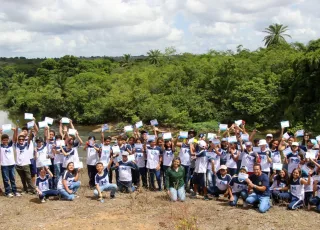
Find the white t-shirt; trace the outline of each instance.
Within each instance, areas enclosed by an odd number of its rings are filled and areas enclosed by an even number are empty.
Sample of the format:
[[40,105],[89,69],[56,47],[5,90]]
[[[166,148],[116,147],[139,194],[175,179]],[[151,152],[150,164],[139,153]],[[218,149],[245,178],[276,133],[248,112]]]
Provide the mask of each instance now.
[[172,149],[166,149],[168,150],[164,150],[163,155],[163,165],[166,166],[171,166],[173,158],[174,158],[174,155]]
[[28,148],[29,148],[27,141],[26,143],[25,141],[23,145],[18,144],[18,143],[14,145],[16,153],[16,164],[19,166],[23,166],[30,165],[30,160],[28,152]]
[[102,145],[101,148],[102,152],[101,150],[101,155],[100,160],[103,164],[105,168],[106,167],[110,161],[111,146],[109,145],[105,146],[107,145]]
[[15,165],[15,161],[13,147],[13,142],[11,141],[10,140],[7,146],[5,146],[2,144],[1,143],[0,155],[1,165],[4,166],[8,166]]
[[154,169],[158,166],[160,159],[160,155],[162,155],[162,151],[160,147],[156,146],[153,148],[149,147],[148,146],[146,150],[147,154],[147,163],[146,167],[150,169]]
[[93,146],[88,146],[87,149],[87,165],[95,166],[98,160],[98,153]]
[[191,157],[190,146],[186,145],[187,144],[182,144],[179,154],[179,157],[181,161],[181,165],[188,166],[190,166],[191,162]]

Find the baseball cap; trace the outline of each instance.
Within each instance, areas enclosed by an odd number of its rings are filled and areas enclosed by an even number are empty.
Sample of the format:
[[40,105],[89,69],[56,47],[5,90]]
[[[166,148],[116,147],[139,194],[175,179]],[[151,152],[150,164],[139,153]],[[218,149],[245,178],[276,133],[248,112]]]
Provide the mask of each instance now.
[[123,151],[121,155],[124,156],[128,156],[130,154],[126,151],[124,151],[124,153]]
[[299,146],[299,143],[298,142],[294,142],[293,141],[292,146]]
[[222,138],[221,141],[227,141],[227,138]]
[[266,137],[270,137],[273,138],[273,135],[269,133],[269,134],[266,135]]
[[267,143],[265,139],[262,139],[260,140],[258,145],[260,146],[265,145],[267,145]]
[[208,145],[207,144],[204,140],[200,140],[199,143],[198,143],[200,148],[204,148]]
[[227,166],[225,165],[221,165],[219,169],[219,170],[222,169],[227,170]]
[[252,146],[252,142],[245,142],[245,146]]

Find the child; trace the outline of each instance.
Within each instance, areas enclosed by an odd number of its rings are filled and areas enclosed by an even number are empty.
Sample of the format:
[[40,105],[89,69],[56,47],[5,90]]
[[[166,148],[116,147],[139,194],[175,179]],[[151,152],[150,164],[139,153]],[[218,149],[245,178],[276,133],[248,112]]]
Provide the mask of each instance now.
[[166,188],[166,184],[165,180],[166,174],[166,170],[171,166],[174,156],[174,152],[175,150],[174,145],[171,140],[166,140],[165,140],[163,145],[162,143],[163,159],[163,182],[165,189],[167,189],[169,188]]
[[115,197],[115,193],[117,189],[117,186],[118,185],[109,183],[108,173],[111,171],[110,169],[113,162],[112,161],[112,157],[111,155],[111,160],[109,161],[107,166],[105,170],[102,162],[98,162],[96,165],[97,172],[98,172],[95,177],[95,180],[96,188],[94,191],[94,196],[98,196],[100,201],[103,199],[102,196],[102,192],[105,191],[111,191],[110,195],[110,199],[116,198]]
[[304,185],[310,185],[310,180],[312,172],[313,171],[309,171],[308,174],[308,180],[306,181],[307,180],[301,178],[301,170],[299,169],[294,169],[292,172],[292,176],[291,174],[289,182],[290,186],[290,196],[291,200],[289,206],[288,204],[288,209],[293,210],[294,210],[302,206],[303,205],[304,191]]
[[[99,152],[100,152],[100,162],[102,162],[105,168],[106,167],[107,167],[110,161],[111,161],[111,157],[113,153],[112,154],[112,149],[110,144],[111,142],[111,137],[104,137],[104,133],[102,131],[101,134],[101,148]],[[108,177],[110,183],[112,183],[112,171],[111,169],[108,173]],[[112,164],[114,162],[111,162],[111,166]]]
[[268,175],[269,175],[270,171],[270,163],[272,163],[272,159],[270,158],[271,154],[269,150],[267,148],[267,144],[266,140],[262,139],[261,139],[258,144],[261,149],[261,150],[258,154],[260,159],[260,163],[262,172]]
[[288,154],[285,159],[285,163],[288,164],[288,170],[289,176],[292,173],[293,169],[298,168],[301,159],[299,155],[299,143],[297,142],[293,142],[291,146],[291,149],[292,153]]
[[144,150],[140,139],[137,139],[133,149],[133,151],[135,155],[135,161],[139,169],[139,173],[141,176],[142,184],[144,188],[146,188],[148,187],[147,182],[147,177],[146,164]]
[[220,194],[224,194],[225,197],[228,196],[228,185],[231,180],[231,176],[228,174],[227,173],[227,168],[225,165],[221,165],[219,170],[216,174],[216,183],[214,189],[214,195],[217,199],[218,198]]
[[318,167],[317,170],[317,174],[318,175],[314,176],[313,193],[314,197],[313,197],[309,200],[309,204],[311,205],[315,205],[316,207],[317,212],[319,212],[320,214],[320,167]]
[[227,167],[230,175],[232,176],[236,174],[237,172],[237,162],[240,155],[240,153],[236,148],[236,143],[229,143],[229,146],[226,158],[227,159],[226,164]]
[[[9,142],[9,136],[6,134],[2,134],[2,130],[0,133],[1,135],[1,144],[0,155],[1,163],[0,161],[1,167],[1,172],[5,189],[5,195],[9,198],[13,197],[14,196],[21,196],[21,194],[17,192],[16,184],[15,179],[15,161],[13,147],[13,143],[11,139]],[[14,136],[15,136],[17,131],[16,128],[11,128],[14,132]],[[10,183],[9,185],[9,181],[10,179]]]
[[60,177],[57,188],[59,193],[62,198],[71,201],[75,199],[73,198],[77,198],[80,196],[75,195],[77,191],[80,187],[79,175],[80,169],[79,169],[75,172],[74,168],[74,164],[73,162],[69,162],[66,169],[61,177]]
[[290,197],[290,193],[288,192],[289,188],[289,177],[287,171],[284,169],[283,169],[279,171],[279,173],[275,176],[274,177],[273,182],[270,188],[271,193],[272,191],[271,195],[275,203],[279,203],[279,199],[289,199]]
[[[219,149],[219,145],[215,145],[212,141],[209,141],[210,145],[210,146],[207,153],[208,157],[212,159],[214,162],[214,169],[219,169],[220,167],[220,156],[221,154]],[[214,171],[212,171],[212,165],[208,163],[207,170],[207,189],[210,196],[213,195],[214,191],[214,188],[216,179],[216,175]]]
[[148,168],[149,172],[149,185],[151,190],[155,190],[154,181],[154,176],[156,176],[156,178],[158,186],[158,190],[161,191],[161,177],[160,170],[162,159],[162,155],[163,157],[162,151],[160,147],[156,146],[156,142],[157,141],[153,140],[150,142],[150,146],[144,146],[146,154],[147,159],[147,163],[146,167]]
[[46,147],[46,143],[44,143],[43,138],[40,137],[36,139],[36,143],[37,145],[35,151],[35,157],[34,155],[36,162],[37,170],[37,174],[39,174],[40,167],[42,166],[43,162],[44,161],[49,158],[48,153],[48,148]]
[[53,177],[54,183],[54,189],[57,189],[57,186],[59,179],[63,172],[63,166],[62,168],[64,157],[64,156],[60,150],[61,144],[65,141],[63,140],[61,135],[56,135],[55,138],[55,142],[52,146],[52,152],[54,156],[54,179]]
[[[245,207],[247,206],[245,201],[248,196],[248,188],[247,183],[244,179],[246,178],[240,179],[239,176],[240,175],[233,177],[229,183],[228,189],[229,195],[229,205],[232,206],[236,206],[239,198],[240,196],[243,200],[243,207]],[[247,167],[243,166],[242,168],[241,166],[239,173],[241,175],[240,173],[245,174],[247,174]]]
[[96,166],[95,166],[98,160],[99,155],[98,154],[99,150],[100,150],[99,146],[95,144],[95,140],[96,140],[94,136],[89,136],[86,144],[83,149],[87,151],[87,166],[89,181],[89,185],[90,189],[94,189],[95,188],[95,184],[94,179],[97,172],[96,170]]
[[214,161],[210,158],[207,156],[207,152],[206,149],[207,145],[205,141],[201,140],[198,144],[200,151],[200,152],[196,154],[195,171],[194,169],[193,180],[194,187],[193,189],[194,191],[191,198],[195,198],[197,195],[198,188],[201,187],[203,188],[204,196],[203,200],[208,200],[210,199],[207,194],[207,190],[206,179],[205,179],[207,168],[208,162],[211,162],[212,171],[215,171],[214,166]]
[[251,175],[253,174],[253,165],[258,162],[259,157],[257,153],[253,152],[252,143],[253,142],[246,142],[245,145],[245,149],[243,153],[242,153],[243,155],[241,165],[241,167],[246,166],[248,170],[248,174]]
[[53,177],[53,175],[49,168],[47,166],[45,167],[40,167],[39,172],[39,176],[36,181],[36,190],[39,195],[39,199],[41,200],[41,203],[45,203],[46,199],[51,196],[56,196],[58,195],[58,191],[56,190],[50,190],[49,187],[49,179]]
[[32,136],[32,132],[30,131],[28,140],[29,141],[25,142],[25,136],[23,135],[19,135],[18,137],[18,141],[15,139],[17,139],[15,136],[14,140],[14,144],[16,153],[16,169],[21,179],[21,180],[23,187],[23,192],[27,193],[29,192],[34,194],[35,192],[35,187],[32,181],[30,167],[30,156],[28,152],[30,145]]

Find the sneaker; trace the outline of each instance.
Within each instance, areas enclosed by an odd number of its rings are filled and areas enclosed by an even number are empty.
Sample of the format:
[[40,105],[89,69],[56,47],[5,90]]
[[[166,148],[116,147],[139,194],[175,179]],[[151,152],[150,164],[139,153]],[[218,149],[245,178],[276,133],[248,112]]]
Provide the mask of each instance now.
[[75,195],[75,198],[80,198],[80,196],[79,195]]
[[196,199],[197,198],[197,194],[193,192],[190,196],[191,199]]
[[203,197],[203,200],[207,200],[206,201],[210,200],[210,199],[207,195]]
[[243,207],[246,208],[248,207],[247,201],[246,203],[244,200],[243,205]]
[[46,201],[44,197],[42,200],[41,198],[41,203],[45,203]]
[[14,195],[10,193],[4,196],[8,197],[6,198],[12,198],[13,196]]
[[21,194],[17,192],[14,194],[14,196],[19,197],[21,196]]

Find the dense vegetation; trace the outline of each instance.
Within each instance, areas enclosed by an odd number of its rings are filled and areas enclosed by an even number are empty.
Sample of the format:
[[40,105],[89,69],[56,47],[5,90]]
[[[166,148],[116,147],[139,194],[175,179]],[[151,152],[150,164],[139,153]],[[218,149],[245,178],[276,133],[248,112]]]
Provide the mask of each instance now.
[[104,57],[88,59],[66,56],[59,59],[30,60],[21,58],[12,59],[0,58],[0,84],[4,107],[13,113],[30,112],[42,117],[47,116],[57,117],[64,116],[72,117],[77,123],[88,124],[116,121],[125,121],[133,123],[141,119],[146,122],[155,118],[164,123],[176,126],[199,122],[217,121],[222,122],[228,122],[240,119],[246,120],[249,125],[257,127],[279,127],[280,120],[289,120],[295,126],[303,126],[308,129],[320,131],[320,71],[320,40],[312,41],[306,46],[300,43],[289,45],[285,43],[269,44],[267,48],[260,48],[254,51],[250,51],[239,45],[236,53],[230,51],[222,52],[211,50],[206,54],[198,55],[187,53],[176,55],[173,47],[169,48],[163,53],[158,50],[151,50],[145,58],[133,57],[125,54],[120,61]]

